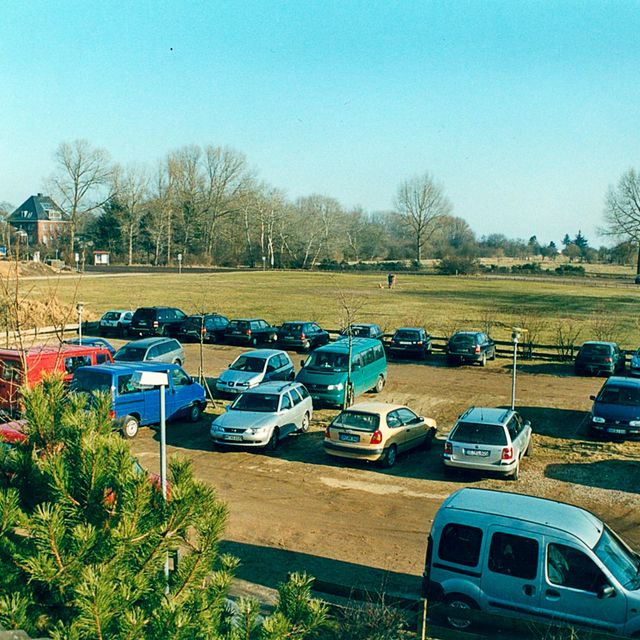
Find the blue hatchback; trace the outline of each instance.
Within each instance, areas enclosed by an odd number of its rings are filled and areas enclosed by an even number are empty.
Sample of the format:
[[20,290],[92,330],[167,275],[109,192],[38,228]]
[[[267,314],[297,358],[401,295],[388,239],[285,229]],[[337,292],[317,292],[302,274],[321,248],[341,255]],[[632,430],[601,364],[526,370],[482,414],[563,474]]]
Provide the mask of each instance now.
[[132,375],[138,371],[158,371],[167,372],[169,385],[165,390],[165,401],[166,419],[171,420],[185,417],[194,422],[198,421],[202,412],[206,408],[207,400],[205,389],[195,381],[178,365],[166,363],[125,363],[119,364],[81,367],[75,370],[71,385],[71,391],[83,393],[109,392],[112,399],[112,415],[115,428],[119,429],[125,438],[132,438],[137,434],[139,427],[160,423],[160,392],[158,388],[142,389],[132,384]]
[[603,386],[597,396],[591,396],[593,403],[590,426],[593,433],[615,437],[631,437],[636,438],[640,437],[640,380],[627,377],[615,376],[609,378]]

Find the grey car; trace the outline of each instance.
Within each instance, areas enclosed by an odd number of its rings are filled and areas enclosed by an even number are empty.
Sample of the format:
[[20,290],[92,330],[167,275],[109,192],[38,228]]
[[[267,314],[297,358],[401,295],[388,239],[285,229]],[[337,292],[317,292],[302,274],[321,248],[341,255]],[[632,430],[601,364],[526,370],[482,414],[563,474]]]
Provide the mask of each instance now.
[[233,403],[228,407],[226,412],[213,420],[210,433],[214,445],[258,447],[274,450],[278,447],[280,441],[293,433],[303,433],[308,431],[313,410],[312,401],[307,390],[302,384],[294,382],[268,382],[246,391],[237,397]]
[[285,351],[272,349],[260,349],[243,353],[230,364],[228,369],[221,374],[216,382],[216,389],[218,393],[225,395],[237,395],[264,382],[276,380],[285,381],[292,381],[295,374],[293,362]]
[[444,448],[443,461],[446,473],[456,469],[492,472],[518,480],[521,458],[531,453],[531,439],[532,433],[531,424],[523,419],[518,413],[509,409],[478,407],[473,407],[462,414],[448,435]]
[[129,342],[119,349],[114,356],[114,362],[139,362],[148,361],[168,363],[173,363],[182,366],[185,361],[185,353],[183,348],[179,341],[173,338],[151,337]]

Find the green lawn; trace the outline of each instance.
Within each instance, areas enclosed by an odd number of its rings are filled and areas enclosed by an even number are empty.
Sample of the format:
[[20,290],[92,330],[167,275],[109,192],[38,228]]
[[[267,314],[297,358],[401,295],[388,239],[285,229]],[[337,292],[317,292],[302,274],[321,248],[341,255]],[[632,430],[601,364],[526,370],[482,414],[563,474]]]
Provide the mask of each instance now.
[[384,274],[337,274],[297,272],[236,272],[230,273],[115,276],[105,277],[85,275],[79,278],[68,276],[58,279],[29,281],[32,295],[40,296],[55,292],[62,302],[83,301],[89,317],[96,318],[107,309],[159,305],[177,306],[189,313],[204,310],[216,311],[232,317],[262,317],[273,323],[296,319],[317,321],[328,328],[336,328],[340,324],[339,291],[363,304],[357,319],[379,323],[388,332],[399,326],[421,324],[434,335],[444,335],[457,328],[489,329],[496,339],[508,338],[513,324],[529,327],[537,336],[537,341],[555,342],[557,322],[570,322],[581,329],[579,340],[616,337],[623,347],[630,348],[640,342],[640,331],[637,323],[640,290],[631,284],[579,283],[560,279],[547,282],[516,280],[497,280],[469,277],[416,276],[398,274],[398,287],[391,291],[381,286],[387,281]]

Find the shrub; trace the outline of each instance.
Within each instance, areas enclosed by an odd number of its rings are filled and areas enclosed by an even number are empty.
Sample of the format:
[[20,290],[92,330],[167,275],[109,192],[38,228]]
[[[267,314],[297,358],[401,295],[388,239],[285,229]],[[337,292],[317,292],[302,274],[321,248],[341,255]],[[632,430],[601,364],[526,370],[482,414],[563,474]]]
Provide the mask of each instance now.
[[479,262],[474,258],[462,256],[445,256],[440,261],[438,268],[439,273],[446,275],[464,275],[477,273],[480,269]]

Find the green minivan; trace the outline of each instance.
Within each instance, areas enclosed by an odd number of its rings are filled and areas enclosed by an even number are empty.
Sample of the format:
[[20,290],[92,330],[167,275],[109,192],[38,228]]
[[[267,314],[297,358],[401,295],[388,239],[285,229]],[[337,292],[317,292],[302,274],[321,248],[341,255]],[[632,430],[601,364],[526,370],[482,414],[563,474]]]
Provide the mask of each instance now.
[[380,392],[384,387],[387,376],[387,364],[383,345],[379,340],[364,338],[352,338],[351,377],[348,385],[348,366],[349,343],[348,339],[343,339],[325,345],[313,351],[305,361],[296,377],[296,381],[302,383],[308,390],[314,402],[342,407],[346,393],[347,405],[351,404],[356,396],[369,390]]

